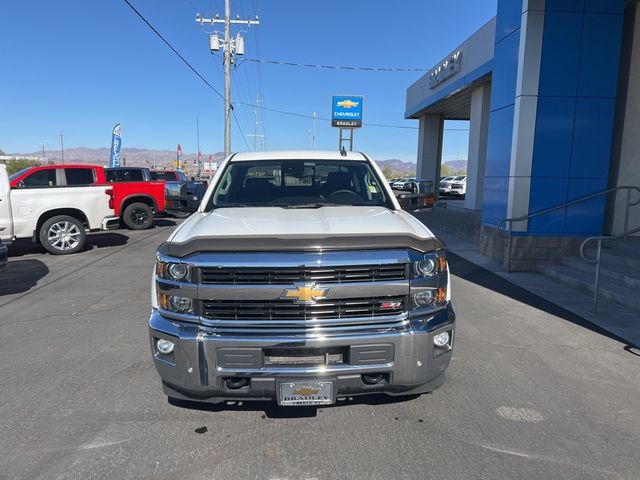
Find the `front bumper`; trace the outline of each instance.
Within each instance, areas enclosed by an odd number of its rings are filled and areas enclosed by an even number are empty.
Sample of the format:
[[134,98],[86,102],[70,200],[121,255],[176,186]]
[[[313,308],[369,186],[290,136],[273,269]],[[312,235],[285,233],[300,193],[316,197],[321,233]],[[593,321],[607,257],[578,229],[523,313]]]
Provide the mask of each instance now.
[[[156,368],[162,379],[164,392],[171,398],[215,403],[226,400],[275,400],[278,382],[286,380],[332,380],[336,397],[375,393],[383,393],[393,395],[414,394],[432,391],[441,385],[444,372],[451,359],[454,338],[455,316],[450,304],[447,308],[411,325],[416,325],[401,331],[318,338],[227,336],[218,336],[213,329],[164,317],[154,310],[149,321],[150,345]],[[263,358],[264,349],[308,349],[329,350],[342,349],[347,353],[345,363],[307,366],[265,364]],[[166,356],[158,352],[156,345],[158,339],[170,340],[175,346],[173,352]],[[450,344],[441,348],[434,347],[433,336],[444,331],[450,332]],[[229,389],[225,381],[229,379],[249,379],[248,385],[235,389]],[[383,381],[373,385],[366,384],[361,375],[383,375]]]
[[167,195],[165,198],[165,211],[170,214],[175,213],[192,213],[196,211],[200,204],[201,200],[202,199],[195,195]]
[[120,221],[119,217],[115,216],[111,216],[113,217],[105,217],[102,222],[101,229],[102,230],[111,230],[116,229],[120,227]]

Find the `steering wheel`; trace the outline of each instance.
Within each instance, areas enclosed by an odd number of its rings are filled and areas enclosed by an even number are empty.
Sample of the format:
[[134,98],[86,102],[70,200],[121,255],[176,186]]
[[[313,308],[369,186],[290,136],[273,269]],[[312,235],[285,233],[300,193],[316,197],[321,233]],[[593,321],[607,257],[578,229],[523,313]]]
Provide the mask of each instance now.
[[344,194],[352,196],[361,201],[362,201],[362,198],[357,194],[350,190],[344,189],[342,190],[338,190],[326,196],[327,199],[329,199],[336,196],[337,195],[344,195]]

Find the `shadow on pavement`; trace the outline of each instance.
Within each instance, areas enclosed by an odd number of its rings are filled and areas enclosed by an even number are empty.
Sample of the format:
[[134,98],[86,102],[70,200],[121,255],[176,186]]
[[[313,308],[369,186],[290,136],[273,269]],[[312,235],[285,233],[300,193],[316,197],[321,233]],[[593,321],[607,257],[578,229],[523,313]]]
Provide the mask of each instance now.
[[49,254],[41,245],[33,243],[30,239],[18,239],[8,245],[8,252],[9,258],[23,256],[29,254]]
[[617,341],[630,347],[634,347],[629,342],[575,314],[543,298],[538,296],[523,288],[513,284],[494,273],[466,260],[448,250],[447,256],[451,271],[451,274],[478,285],[550,314]]
[[[88,234],[86,238],[86,243],[84,249],[75,255],[80,255],[85,251],[95,248],[100,248],[122,246],[126,245],[130,237],[123,234],[110,231],[110,232]],[[49,255],[48,251],[38,244],[34,243],[29,239],[18,239],[9,245],[8,254],[9,258],[16,257],[20,257],[29,254],[40,254]]]
[[263,411],[265,415],[262,418],[305,418],[316,417],[318,411],[327,408],[338,408],[342,406],[353,405],[374,405],[395,404],[414,400],[421,395],[392,396],[383,394],[369,394],[360,396],[346,397],[339,397],[335,404],[323,406],[295,407],[288,407],[278,406],[275,401],[227,401],[215,404],[188,401],[172,399],[168,399],[169,404],[178,407],[186,409],[212,412],[235,411]]
[[155,227],[163,227],[176,226],[177,224],[178,223],[174,220],[167,218],[156,218],[154,223]]
[[84,250],[89,250],[95,248],[100,248],[120,246],[126,245],[130,237],[121,233],[109,232],[99,233],[87,235],[86,245]]
[[49,273],[49,269],[42,261],[32,259],[26,260],[10,260],[5,267],[0,272],[0,296],[24,293],[37,285],[38,281],[45,277]]

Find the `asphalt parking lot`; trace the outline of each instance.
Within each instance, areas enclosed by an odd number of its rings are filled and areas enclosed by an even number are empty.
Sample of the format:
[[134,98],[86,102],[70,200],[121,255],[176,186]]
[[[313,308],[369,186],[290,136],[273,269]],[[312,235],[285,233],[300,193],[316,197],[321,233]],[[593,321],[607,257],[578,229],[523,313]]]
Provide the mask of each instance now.
[[156,246],[168,236],[173,222],[165,220],[155,229],[139,232],[120,230],[89,237],[89,252],[58,258],[24,244],[12,245],[8,265],[0,277],[0,479],[150,478],[165,479],[521,479],[640,479],[640,352],[569,313],[456,256],[450,255],[454,301],[459,320],[454,355],[444,386],[432,394],[409,398],[365,397],[342,401],[329,408],[280,408],[268,403],[228,404],[199,409],[174,406],[165,401],[148,347],[149,284]]

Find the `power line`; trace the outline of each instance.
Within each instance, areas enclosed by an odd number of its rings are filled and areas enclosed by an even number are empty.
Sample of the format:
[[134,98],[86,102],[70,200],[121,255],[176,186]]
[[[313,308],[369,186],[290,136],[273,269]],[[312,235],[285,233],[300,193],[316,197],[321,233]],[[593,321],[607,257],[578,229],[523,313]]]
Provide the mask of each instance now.
[[[175,55],[199,78],[218,96],[226,103],[228,103],[244,142],[246,146],[250,149],[249,145],[241,126],[239,122],[232,103],[227,101],[225,97],[192,66],[164,37],[128,0],[122,0],[163,42],[166,46],[170,48]],[[281,114],[302,118],[313,119],[313,115],[297,113],[244,102],[237,102],[234,104],[250,107]],[[404,129],[417,130],[419,127],[370,123],[364,123],[363,125],[374,127]],[[468,129],[463,129],[445,128],[446,131],[468,131]],[[316,116],[315,119],[325,121],[330,121],[330,118]],[[256,59],[244,59],[249,61],[253,61]],[[344,67],[350,69],[357,69],[349,67]],[[262,83],[261,77],[259,82]]]
[[223,94],[222,94],[205,79],[183,56],[163,37],[143,15],[127,0],[123,0],[144,23],[167,45],[181,60],[184,64],[188,66],[192,71],[195,74],[212,90],[221,98],[226,102],[227,102]]
[[[256,26],[260,24],[260,19],[250,20],[231,19],[231,0],[225,0],[224,5],[224,18],[221,19],[217,16],[210,18],[203,17],[197,14],[195,21],[203,27],[206,23],[214,26],[217,24],[224,24],[224,36],[222,46],[217,32],[209,35],[209,48],[212,53],[222,49],[224,56],[224,95],[225,99],[224,148],[224,154],[226,158],[231,152],[231,114],[233,110],[231,102],[231,64],[235,62],[236,55],[244,56],[245,41],[239,32],[234,40],[231,37],[231,25],[237,25]],[[236,115],[234,115],[236,122],[239,127],[239,122]]]
[[235,110],[232,110],[232,114],[235,120],[237,126],[240,132],[244,142],[248,150],[252,150],[241,127],[237,116]]
[[392,72],[422,72],[427,71],[430,69],[415,67],[371,67],[347,66],[312,64],[298,63],[285,61],[265,60],[255,58],[244,58],[242,63],[247,62],[252,62],[266,64],[300,67],[324,69],[349,70],[356,71]]
[[173,46],[169,41],[164,38],[164,37],[128,0],[123,0],[144,23],[162,40],[165,45],[169,47],[192,72],[199,78],[218,96],[226,103],[228,103],[233,113],[236,123],[246,145],[248,149],[249,146],[244,133],[239,123],[232,104],[226,100],[226,98],[191,65]]

